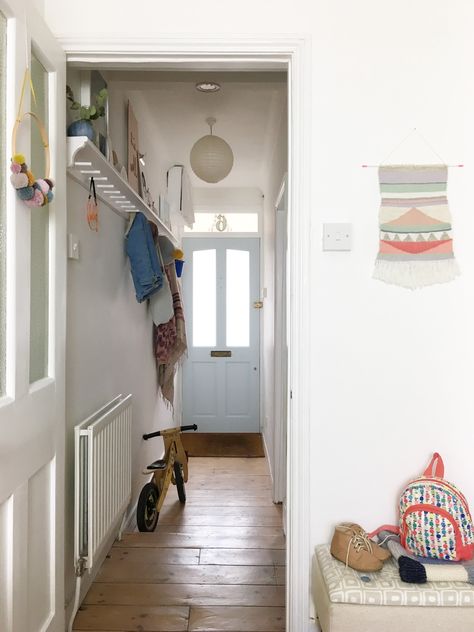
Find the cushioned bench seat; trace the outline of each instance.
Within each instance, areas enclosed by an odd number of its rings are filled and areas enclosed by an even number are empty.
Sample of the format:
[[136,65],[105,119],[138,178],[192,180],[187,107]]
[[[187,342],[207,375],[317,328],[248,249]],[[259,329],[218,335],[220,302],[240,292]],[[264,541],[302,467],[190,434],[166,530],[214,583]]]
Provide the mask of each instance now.
[[382,570],[376,573],[361,573],[349,568],[332,557],[329,551],[329,545],[321,545],[316,548],[313,573],[313,592],[318,618],[323,632],[474,632],[474,585],[458,582],[442,582],[421,584],[408,584],[401,581],[396,563],[392,560],[387,561]]

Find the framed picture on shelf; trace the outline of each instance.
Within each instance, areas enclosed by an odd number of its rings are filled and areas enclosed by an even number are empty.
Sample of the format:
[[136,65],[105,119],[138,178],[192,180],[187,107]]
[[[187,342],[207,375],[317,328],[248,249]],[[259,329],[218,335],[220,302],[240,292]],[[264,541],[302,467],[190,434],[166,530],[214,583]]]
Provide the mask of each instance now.
[[139,194],[147,205],[151,208],[155,205],[147,183],[144,167],[139,160]]
[[130,101],[128,101],[128,113],[127,117],[128,121],[128,154],[127,167],[128,181],[131,187],[141,196],[140,187],[139,156],[138,131],[138,124],[131,105]]

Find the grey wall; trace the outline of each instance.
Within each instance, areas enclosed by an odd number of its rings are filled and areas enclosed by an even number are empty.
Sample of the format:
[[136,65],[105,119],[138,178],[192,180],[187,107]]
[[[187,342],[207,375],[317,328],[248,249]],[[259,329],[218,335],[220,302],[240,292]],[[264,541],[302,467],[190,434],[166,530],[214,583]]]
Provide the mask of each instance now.
[[68,232],[76,234],[80,241],[80,260],[68,262],[67,390],[66,394],[67,420],[66,492],[66,601],[72,597],[74,577],[73,570],[73,462],[74,426],[118,394],[133,394],[133,413],[132,446],[133,496],[135,500],[146,479],[141,473],[142,468],[162,454],[162,442],[160,438],[146,443],[140,438],[143,432],[171,425],[171,412],[157,396],[156,373],[152,349],[152,320],[146,304],[136,302],[128,261],[124,252],[125,221],[101,203],[99,216],[100,228],[98,233],[90,231],[86,220],[85,209],[88,192],[69,178],[68,183]]

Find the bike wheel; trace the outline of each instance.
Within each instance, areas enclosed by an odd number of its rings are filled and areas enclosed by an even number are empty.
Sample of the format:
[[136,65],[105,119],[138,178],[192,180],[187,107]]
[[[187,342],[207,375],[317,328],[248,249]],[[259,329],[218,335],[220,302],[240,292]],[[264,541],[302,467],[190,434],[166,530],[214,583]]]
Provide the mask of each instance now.
[[159,493],[158,489],[154,483],[148,482],[142,489],[138,500],[137,509],[137,524],[139,532],[150,532],[154,531],[158,520],[159,514],[156,507],[159,497]]
[[185,488],[182,471],[182,467],[179,462],[175,461],[174,464],[174,476],[179,500],[182,504],[186,502],[186,495]]

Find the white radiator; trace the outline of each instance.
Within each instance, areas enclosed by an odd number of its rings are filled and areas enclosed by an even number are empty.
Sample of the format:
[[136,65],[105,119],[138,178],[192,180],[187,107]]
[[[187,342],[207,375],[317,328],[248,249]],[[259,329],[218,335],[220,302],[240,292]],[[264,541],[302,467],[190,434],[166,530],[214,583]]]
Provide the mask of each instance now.
[[120,395],[75,427],[75,564],[90,572],[103,547],[113,532],[117,531],[131,498],[131,452],[132,394],[125,397]]

